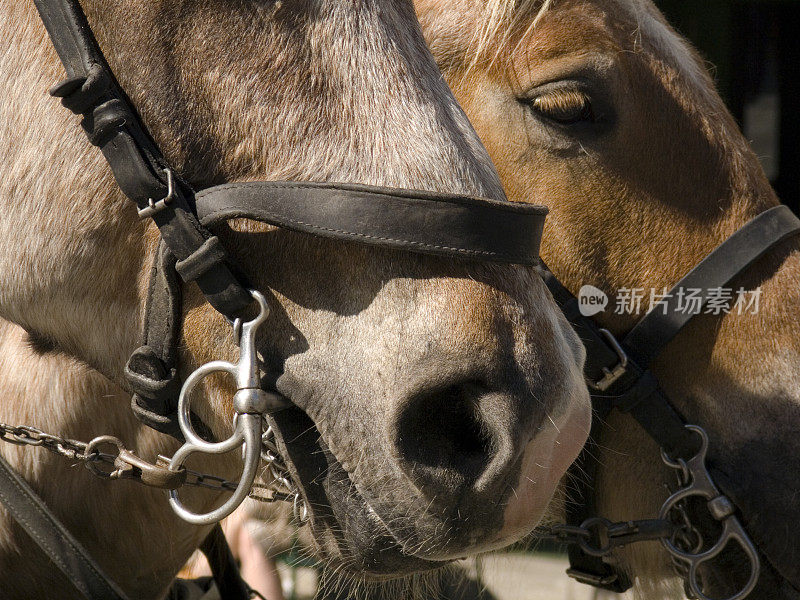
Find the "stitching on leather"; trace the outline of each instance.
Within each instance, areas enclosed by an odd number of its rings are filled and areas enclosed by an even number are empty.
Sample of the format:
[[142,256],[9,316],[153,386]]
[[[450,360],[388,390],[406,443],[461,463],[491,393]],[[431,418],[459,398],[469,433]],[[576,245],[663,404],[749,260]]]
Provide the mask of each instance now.
[[[449,197],[430,198],[413,195],[414,190],[408,190],[408,196],[379,189],[352,189],[345,187],[336,187],[337,184],[325,184],[311,185],[298,182],[289,184],[274,182],[242,182],[216,186],[199,191],[195,194],[196,198],[212,194],[218,191],[237,189],[246,189],[264,187],[270,189],[343,191],[350,193],[366,195],[377,195],[398,198],[406,200],[417,200],[427,202],[442,202],[463,205],[478,205],[491,203],[493,209],[511,212],[529,212],[533,213],[535,208],[537,214],[547,214],[547,208],[543,206],[525,203],[496,201],[466,196],[453,195]],[[338,184],[345,186],[350,185],[355,186],[359,184]],[[429,192],[419,191],[424,194]]]
[[[474,250],[463,248],[439,245],[405,239],[377,236],[344,230],[324,227],[275,214],[271,212],[262,211],[262,214],[279,221],[295,225],[299,225],[316,230],[342,234],[352,237],[394,242],[426,248],[459,252],[468,255],[491,256],[497,257],[512,261],[519,261],[527,264],[531,259],[525,256],[482,250]],[[220,209],[205,216],[203,223],[212,221],[228,209]],[[253,218],[252,215],[243,214],[230,216],[226,218]]]
[[[70,534],[65,534],[58,525],[39,505],[34,498],[30,497],[16,479],[13,473],[9,473],[10,477],[8,479],[20,493],[31,501],[28,505],[33,507],[40,515],[53,525],[59,537],[75,554],[79,561],[85,565],[98,579],[98,583],[114,596],[120,597],[110,586],[95,567],[90,560],[88,560],[68,536]],[[51,559],[58,564],[60,564],[65,571],[67,570],[66,564],[54,555],[56,554],[46,541],[30,524],[21,514],[17,514],[15,518],[27,526],[26,532],[37,540],[43,546],[48,550]],[[88,590],[80,589],[85,594],[89,595]],[[7,497],[0,490],[0,495]],[[11,503],[4,502],[8,507]],[[84,585],[82,580],[79,585]],[[77,587],[78,583],[73,582]],[[9,472],[4,467],[3,470]],[[28,528],[34,532],[29,531]]]

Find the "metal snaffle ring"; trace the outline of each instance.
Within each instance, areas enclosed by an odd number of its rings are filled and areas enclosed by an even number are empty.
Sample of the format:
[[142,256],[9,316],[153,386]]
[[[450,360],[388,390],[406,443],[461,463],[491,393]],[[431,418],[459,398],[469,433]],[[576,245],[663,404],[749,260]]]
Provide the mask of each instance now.
[[[204,525],[215,523],[231,514],[247,497],[253,485],[261,457],[262,418],[265,413],[277,403],[276,396],[261,390],[260,369],[256,348],[256,336],[258,329],[267,319],[269,309],[265,297],[254,289],[250,293],[259,306],[259,313],[253,320],[244,322],[237,319],[233,324],[235,336],[239,346],[239,360],[235,363],[224,361],[214,361],[201,366],[188,377],[179,393],[178,422],[186,441],[170,461],[169,468],[174,471],[181,469],[189,456],[195,453],[222,454],[242,445],[244,465],[239,484],[231,497],[221,506],[207,513],[196,513],[185,508],[180,501],[176,490],[170,491],[170,504],[179,517],[193,524]],[[235,414],[233,435],[221,442],[209,442],[203,439],[195,432],[191,422],[191,392],[205,378],[216,373],[227,373],[235,378],[237,390],[233,398]]]

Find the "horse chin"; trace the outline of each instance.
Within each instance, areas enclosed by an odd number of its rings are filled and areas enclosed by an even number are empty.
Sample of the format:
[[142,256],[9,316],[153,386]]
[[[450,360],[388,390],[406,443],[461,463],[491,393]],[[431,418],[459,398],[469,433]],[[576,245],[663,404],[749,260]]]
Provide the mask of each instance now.
[[291,408],[272,415],[279,448],[295,483],[301,488],[301,494],[307,508],[307,519],[320,557],[333,569],[344,572],[358,579],[370,581],[385,581],[424,571],[430,571],[445,566],[450,561],[435,561],[408,554],[370,505],[360,494],[346,472],[322,439],[312,420],[299,408]]

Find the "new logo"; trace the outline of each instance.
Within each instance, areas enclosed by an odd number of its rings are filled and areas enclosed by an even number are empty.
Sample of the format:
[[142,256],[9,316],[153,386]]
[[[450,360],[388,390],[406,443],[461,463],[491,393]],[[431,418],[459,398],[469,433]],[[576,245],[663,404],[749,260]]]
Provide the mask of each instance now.
[[580,290],[578,295],[579,309],[580,313],[586,317],[591,317],[605,310],[609,302],[609,298],[602,290],[590,285],[584,285]]

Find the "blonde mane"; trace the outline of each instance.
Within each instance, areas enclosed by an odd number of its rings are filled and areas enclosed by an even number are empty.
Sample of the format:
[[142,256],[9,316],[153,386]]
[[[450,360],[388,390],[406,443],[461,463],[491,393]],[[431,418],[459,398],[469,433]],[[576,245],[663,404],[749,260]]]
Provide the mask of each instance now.
[[480,9],[474,36],[471,42],[467,63],[469,72],[478,65],[486,62],[492,63],[498,59],[501,54],[506,54],[507,47],[520,25],[533,15],[532,21],[520,37],[524,39],[529,32],[536,27],[546,11],[550,8],[554,0],[486,0],[484,7]]

